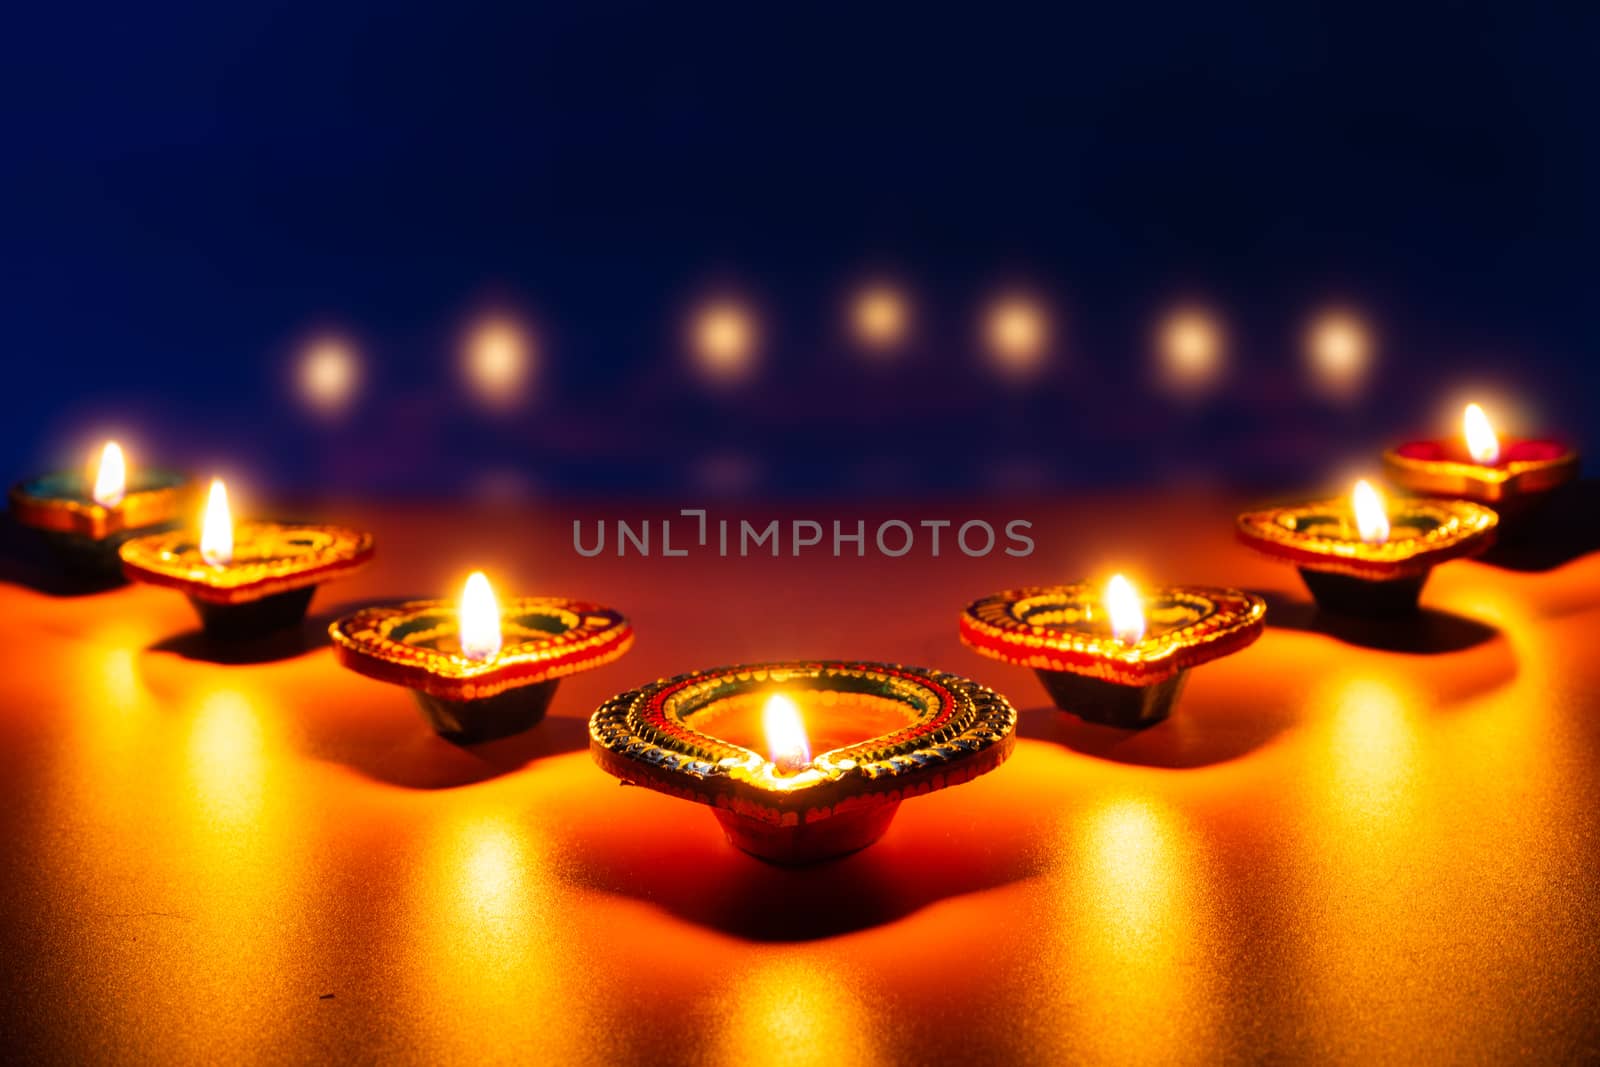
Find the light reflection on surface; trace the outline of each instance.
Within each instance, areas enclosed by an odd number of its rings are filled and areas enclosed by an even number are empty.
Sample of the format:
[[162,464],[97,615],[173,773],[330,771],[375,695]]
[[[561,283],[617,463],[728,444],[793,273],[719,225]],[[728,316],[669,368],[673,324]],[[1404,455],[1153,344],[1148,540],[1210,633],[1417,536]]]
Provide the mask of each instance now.
[[765,953],[754,966],[736,971],[718,1000],[723,1015],[717,1022],[713,1047],[719,1051],[717,1062],[740,1067],[756,1062],[766,1067],[836,1067],[879,1062],[887,1042],[894,1040],[894,1031],[878,1032],[885,1020],[860,992],[849,974],[834,966],[805,958],[799,954]]
[[1162,801],[1139,795],[1112,796],[1088,812],[1066,820],[1068,863],[1055,880],[1059,911],[1055,956],[1060,970],[1048,979],[1060,993],[1071,1019],[1061,1030],[1074,1036],[1057,1051],[1063,1056],[1158,1062],[1181,1060],[1210,1045],[1212,998],[1205,989],[1206,923],[1193,839],[1177,812]]
[[437,1060],[482,1055],[491,1042],[535,1050],[559,1063],[593,1059],[570,1005],[561,1009],[568,1015],[558,1027],[542,1016],[541,1006],[562,1004],[572,982],[591,980],[582,961],[574,961],[561,949],[562,918],[553,901],[544,843],[524,813],[489,801],[464,803],[429,832],[425,851],[414,862],[413,891],[401,936],[416,942],[408,956],[408,978],[417,985],[412,998],[427,1007],[419,1039],[427,1046],[425,1057]]
[[199,809],[220,827],[249,831],[262,809],[266,759],[264,729],[255,709],[241,693],[224,689],[206,696],[192,723],[188,747],[188,771]]

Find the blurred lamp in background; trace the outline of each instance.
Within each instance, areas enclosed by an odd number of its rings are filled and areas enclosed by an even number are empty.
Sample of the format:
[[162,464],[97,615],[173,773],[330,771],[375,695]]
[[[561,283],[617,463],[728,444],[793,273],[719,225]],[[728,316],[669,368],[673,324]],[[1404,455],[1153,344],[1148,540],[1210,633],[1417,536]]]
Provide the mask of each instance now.
[[344,414],[353,403],[361,383],[361,368],[359,358],[351,345],[337,338],[322,337],[311,341],[303,350],[298,361],[298,386],[302,399],[313,412],[321,416],[331,418]]
[[1225,336],[1219,319],[1203,309],[1195,307],[1181,307],[1169,313],[1159,324],[1156,341],[1160,382],[1168,389],[1178,394],[1195,395],[1207,390],[1221,379],[1225,368]]
[[524,399],[535,370],[536,352],[534,341],[529,331],[515,319],[502,313],[483,317],[469,328],[462,352],[462,368],[467,386],[480,402],[491,409],[504,410],[515,407]]
[[1373,356],[1373,340],[1365,323],[1351,312],[1340,310],[1329,310],[1318,314],[1309,325],[1306,336],[1306,356],[1313,379],[1319,391],[1336,400],[1351,400],[1361,392],[1367,380]]
[[700,307],[691,318],[688,340],[694,363],[704,380],[713,385],[733,385],[747,380],[755,372],[758,341],[758,330],[754,314],[740,303],[725,298],[711,301]]
[[881,356],[890,354],[901,346],[909,331],[911,317],[908,301],[898,289],[883,283],[867,285],[855,295],[850,308],[851,332],[859,344],[868,351]]
[[995,300],[986,311],[982,327],[983,338],[990,365],[1003,377],[1016,381],[1032,378],[1042,369],[1047,359],[1050,340],[1050,323],[1045,309],[1038,301],[1019,295],[1008,295]]

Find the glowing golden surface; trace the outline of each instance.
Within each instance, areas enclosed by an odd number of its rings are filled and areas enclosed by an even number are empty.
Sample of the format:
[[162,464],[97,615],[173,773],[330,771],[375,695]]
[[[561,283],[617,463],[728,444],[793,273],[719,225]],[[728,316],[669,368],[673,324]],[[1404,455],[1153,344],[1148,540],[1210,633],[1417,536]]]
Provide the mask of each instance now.
[[[324,647],[272,662],[224,666],[204,660],[183,600],[144,586],[67,600],[0,584],[6,683],[0,718],[7,872],[0,884],[0,951],[12,1058],[85,1062],[473,1061],[829,1064],[947,1062],[1574,1062],[1599,1048],[1600,664],[1600,555],[1537,574],[1461,562],[1433,575],[1426,613],[1395,652],[1355,647],[1316,629],[1291,572],[1232,543],[1233,505],[1076,499],[1057,506],[943,509],[994,520],[1026,513],[1040,535],[1033,559],[854,560],[581,559],[570,550],[571,511],[546,503],[528,513],[334,509],[327,516],[376,533],[386,548],[367,571],[319,593],[320,622],[358,603],[450,587],[468,564],[490,567],[511,588],[572,593],[623,607],[641,635],[632,657],[564,682],[549,719],[530,734],[463,752],[436,738],[400,692],[338,669]],[[903,660],[956,671],[1001,689],[1023,709],[1016,756],[992,775],[906,803],[883,841],[848,859],[807,870],[776,870],[731,849],[699,806],[614,782],[590,763],[583,718],[620,688],[691,666],[805,655]],[[1051,709],[1030,672],[983,659],[960,645],[950,619],[973,593],[1095,571],[1115,557],[1153,573],[1268,592],[1273,625],[1253,650],[1193,672],[1178,716],[1136,736],[1085,724]]]

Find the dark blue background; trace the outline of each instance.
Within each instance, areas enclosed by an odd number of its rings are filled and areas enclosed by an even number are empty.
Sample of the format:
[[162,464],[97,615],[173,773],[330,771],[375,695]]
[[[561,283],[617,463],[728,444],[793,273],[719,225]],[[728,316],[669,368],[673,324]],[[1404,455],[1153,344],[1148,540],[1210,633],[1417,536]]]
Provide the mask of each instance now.
[[[9,13],[2,48],[4,280],[0,325],[8,387],[0,444],[15,474],[74,455],[105,427],[186,465],[223,467],[270,489],[434,494],[509,484],[588,492],[903,492],[1185,480],[1291,484],[1320,479],[1403,427],[1435,427],[1461,389],[1482,386],[1579,440],[1593,439],[1598,82],[1593,9],[1533,12],[1511,5],[1180,5],[863,7],[391,4],[34,6]],[[511,416],[479,413],[457,387],[452,345],[464,321],[491,300],[522,307],[537,326],[546,365],[535,402]],[[685,303],[709,285],[732,282],[759,301],[772,341],[761,380],[731,395],[706,393],[683,374],[678,332]],[[1228,386],[1198,410],[1151,391],[1143,369],[1150,318],[1178,296],[1206,298],[1227,317],[1235,356]],[[1020,279],[1049,295],[1063,325],[1059,365],[1029,391],[1000,385],[981,370],[970,323],[994,287]],[[1320,402],[1304,384],[1297,347],[1303,317],[1331,298],[1368,312],[1381,336],[1380,367],[1365,401],[1351,410]],[[891,368],[864,368],[837,336],[837,302],[850,281],[887,268],[916,292],[922,327],[915,350]],[[309,329],[344,329],[369,360],[369,385],[352,417],[332,427],[305,416],[286,385],[285,362]]]

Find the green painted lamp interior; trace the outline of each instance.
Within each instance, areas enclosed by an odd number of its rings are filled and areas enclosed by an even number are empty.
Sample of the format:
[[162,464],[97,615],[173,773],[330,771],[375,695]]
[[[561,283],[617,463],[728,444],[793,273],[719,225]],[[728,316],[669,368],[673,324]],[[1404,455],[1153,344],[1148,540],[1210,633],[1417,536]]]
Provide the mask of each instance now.
[[[40,476],[24,482],[21,487],[22,493],[32,498],[64,500],[87,505],[95,503],[92,497],[92,483],[86,475],[80,472],[59,472]],[[137,468],[128,476],[126,493],[157,491],[181,487],[185,482],[184,476],[176,472],[153,469]]]
[[902,679],[854,675],[817,675],[798,673],[785,680],[726,677],[670,698],[668,712],[697,732],[763,755],[768,752],[762,716],[767,699],[778,692],[791,697],[799,708],[813,756],[907,729],[937,714],[938,705],[929,692]]
[[[459,653],[459,622],[454,609],[441,609],[409,616],[396,622],[386,635],[399,643],[446,653]],[[502,639],[505,646],[539,641],[564,634],[576,625],[577,617],[568,613],[555,613],[538,611],[503,616],[501,620]]]
[[[1021,622],[1065,635],[1082,635],[1108,639],[1112,637],[1109,614],[1097,600],[1038,597],[1018,603],[1015,614]],[[1152,637],[1195,624],[1208,613],[1202,605],[1188,599],[1181,599],[1156,593],[1141,598],[1146,625],[1145,637]]]

